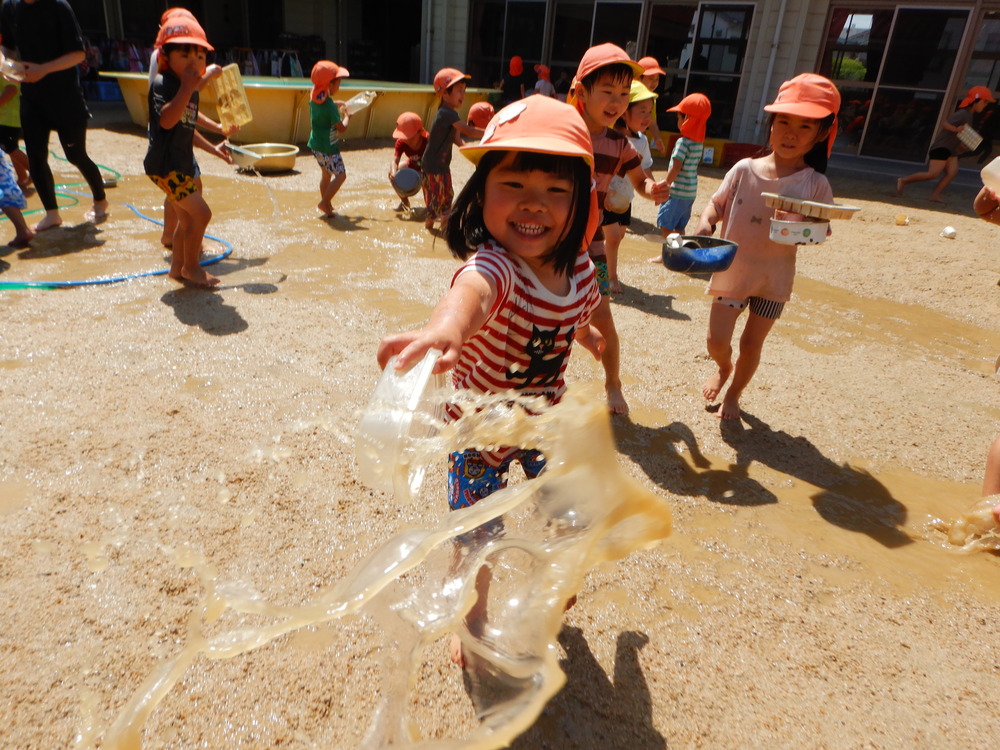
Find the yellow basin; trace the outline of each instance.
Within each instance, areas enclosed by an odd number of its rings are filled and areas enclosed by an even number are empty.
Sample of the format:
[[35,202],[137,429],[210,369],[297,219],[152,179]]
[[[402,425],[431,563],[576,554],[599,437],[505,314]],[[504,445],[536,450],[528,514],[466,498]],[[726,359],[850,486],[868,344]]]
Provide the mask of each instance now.
[[[243,77],[243,83],[254,119],[230,139],[237,143],[273,142],[294,144],[307,142],[310,132],[309,99],[312,83],[306,78]],[[375,91],[379,95],[370,106],[351,117],[344,139],[390,138],[398,115],[405,111],[413,111],[420,115],[427,127],[437,111],[439,100],[430,85],[378,81],[358,79],[344,79],[336,100],[345,101],[361,91]],[[100,76],[117,80],[132,121],[143,128],[148,124],[147,100],[148,88],[148,73],[102,72]],[[216,101],[211,85],[200,92],[200,109],[211,118],[218,120]],[[486,100],[493,90],[469,88],[459,114],[465,119],[469,108],[474,102]]]

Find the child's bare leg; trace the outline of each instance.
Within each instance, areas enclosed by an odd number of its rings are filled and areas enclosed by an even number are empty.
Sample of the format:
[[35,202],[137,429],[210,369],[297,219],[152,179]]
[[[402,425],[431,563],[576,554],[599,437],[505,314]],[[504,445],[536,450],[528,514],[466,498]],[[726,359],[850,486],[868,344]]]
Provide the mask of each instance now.
[[[327,217],[332,217],[336,213],[332,203],[333,199],[346,180],[346,173],[338,173],[329,178],[325,188],[321,191],[322,195],[322,199],[319,205],[321,209],[328,208],[325,212]],[[325,170],[325,174],[330,175]]]
[[86,212],[84,216],[87,221],[99,223],[106,219],[108,215],[109,201],[105,199],[94,202],[91,210]]
[[324,168],[321,171],[321,176],[319,189],[321,197],[320,201],[316,207],[327,217],[334,215],[334,209],[327,199],[327,195],[332,179],[331,173]]
[[618,263],[618,252],[625,230],[624,225],[619,224],[604,225],[605,239],[605,252],[607,259],[609,283],[609,289],[612,294],[617,294],[621,293],[621,286],[619,282],[617,269]]
[[17,176],[17,180],[18,184],[22,189],[30,185],[32,182],[29,171],[28,160],[26,154],[17,147],[9,155]]
[[622,391],[622,384],[620,378],[620,343],[612,315],[609,296],[602,296],[600,304],[593,316],[591,322],[600,332],[604,336],[606,343],[601,359],[605,372],[605,385],[608,401],[609,410],[614,415],[626,415],[630,411]]
[[[470,634],[477,637],[483,633],[488,617],[487,607],[489,587],[491,580],[491,572],[489,567],[481,566],[477,573],[475,586],[477,597],[476,601],[466,614],[465,623]],[[462,646],[461,640],[458,634],[453,634],[450,643],[450,656],[452,661],[459,666],[465,668],[466,661]]]
[[173,245],[175,232],[177,224],[177,215],[176,210],[173,205],[173,201],[165,198],[163,210],[163,224],[160,241],[162,245],[169,248]]
[[749,311],[747,323],[741,336],[739,354],[733,369],[733,378],[725,394],[718,416],[723,419],[740,419],[739,399],[745,387],[749,384],[759,365],[763,344],[777,319],[765,318]]
[[732,338],[737,320],[743,310],[716,302],[711,305],[707,339],[707,352],[719,368],[702,386],[702,393],[705,399],[711,403],[715,401],[732,372],[733,368],[732,353]]
[[19,248],[26,247],[34,237],[34,233],[28,226],[20,209],[13,207],[7,207],[2,210],[14,227],[16,232],[15,237],[7,243],[10,247]]
[[[199,263],[204,234],[211,219],[211,211],[200,192],[196,192],[175,203],[178,214],[178,228],[175,234],[173,251],[174,255],[171,271],[171,276],[198,286],[209,287],[217,285],[220,280],[206,271]],[[175,265],[179,259],[181,266],[178,276],[174,275]]]
[[941,197],[941,194],[957,175],[959,170],[957,157],[952,157],[947,160],[944,172],[927,200],[940,203],[946,203]]
[[901,196],[906,185],[916,182],[920,182],[930,180],[939,176],[946,166],[946,160],[939,160],[933,159],[929,161],[928,170],[897,179],[896,186],[896,194]]

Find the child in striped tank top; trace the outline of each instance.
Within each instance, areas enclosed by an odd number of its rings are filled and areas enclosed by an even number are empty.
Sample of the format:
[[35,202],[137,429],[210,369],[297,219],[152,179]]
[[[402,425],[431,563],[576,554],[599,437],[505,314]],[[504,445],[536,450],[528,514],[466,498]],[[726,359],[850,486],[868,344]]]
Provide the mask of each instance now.
[[[605,340],[589,322],[601,299],[594,265],[584,250],[600,222],[596,196],[592,190],[593,162],[590,134],[576,109],[549,97],[533,96],[510,104],[492,118],[481,141],[460,150],[478,166],[456,200],[448,223],[447,240],[453,254],[466,261],[453,276],[450,291],[441,299],[423,328],[382,338],[376,355],[382,368],[397,354],[396,368],[407,369],[433,347],[444,352],[434,370],[440,373],[452,368],[453,387],[480,393],[501,393],[511,390],[557,402],[565,390],[564,373],[572,346],[577,340],[599,358]],[[453,510],[465,509],[506,486],[508,469],[517,460],[530,479],[540,474],[546,462],[541,452],[505,445],[490,451],[466,450],[450,454],[448,476],[449,507]],[[489,571],[484,569],[476,580],[477,600],[466,616],[468,631],[476,637],[485,627]],[[495,519],[467,534],[462,543],[490,537],[502,529],[502,520]],[[460,639],[452,638],[452,661],[465,665]],[[447,409],[451,419],[460,415],[457,405]]]
[[[666,111],[678,113],[678,124],[681,137],[677,139],[671,157],[670,167],[666,178],[670,186],[670,198],[660,205],[657,216],[657,223],[664,237],[673,232],[684,234],[691,215],[694,201],[697,195],[698,169],[703,154],[707,120],[711,113],[710,100],[703,94],[696,93],[687,96],[674,107]],[[660,262],[660,255],[655,260]]]

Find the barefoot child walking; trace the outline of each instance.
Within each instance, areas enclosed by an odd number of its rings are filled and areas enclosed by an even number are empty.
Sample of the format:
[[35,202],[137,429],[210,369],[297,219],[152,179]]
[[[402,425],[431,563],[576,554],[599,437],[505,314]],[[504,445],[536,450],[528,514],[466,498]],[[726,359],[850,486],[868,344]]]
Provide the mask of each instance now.
[[[821,76],[806,73],[783,83],[774,102],[763,109],[769,113],[769,153],[761,157],[740,160],[727,174],[701,215],[695,235],[713,235],[719,220],[723,225],[721,236],[739,245],[733,264],[725,271],[713,274],[707,292],[713,296],[707,336],[708,353],[719,369],[701,388],[706,400],[714,403],[731,377],[718,414],[722,419],[740,419],[739,399],[758,367],[764,342],[792,292],[797,246],[777,244],[769,239],[769,221],[774,211],[766,207],[762,193],[767,192],[826,203],[832,202],[832,190],[823,173],[836,132],[836,119],[841,97],[833,83]],[[734,365],[732,339],[737,319],[746,308],[750,308],[739,346],[739,354]]]
[[199,86],[206,71],[206,54],[214,49],[208,42],[202,27],[192,18],[175,18],[164,28],[159,49],[159,72],[148,92],[149,120],[149,144],[144,163],[145,172],[164,192],[176,211],[176,226],[173,237],[170,278],[197,286],[210,287],[219,284],[219,279],[208,273],[199,264],[202,241],[211,217],[211,211],[197,185],[193,148],[195,124],[198,120]]
[[[407,369],[433,347],[444,352],[434,371],[451,369],[454,388],[495,394],[512,389],[558,402],[565,389],[564,372],[575,340],[598,356],[603,341],[588,323],[600,300],[594,266],[582,248],[597,226],[596,200],[591,189],[593,159],[588,131],[572,107],[547,97],[533,96],[509,105],[494,116],[481,142],[461,149],[478,167],[457,198],[446,236],[453,254],[467,262],[453,276],[451,289],[440,301],[423,328],[382,338],[377,355],[381,367],[397,354],[396,368]],[[448,477],[449,506],[454,510],[472,505],[504,487],[511,462],[519,461],[529,479],[539,475],[546,462],[541,453],[512,446],[488,451],[466,450],[450,454]],[[478,599],[465,617],[471,635],[481,634],[486,623],[489,571],[483,568],[476,579]],[[501,522],[495,521],[469,533],[480,537],[500,530]],[[463,665],[462,647],[456,636],[452,644],[452,660]],[[456,418],[461,412],[451,405],[449,415]]]
[[346,131],[350,117],[346,110],[333,100],[333,96],[339,89],[342,78],[349,77],[349,71],[331,61],[319,60],[311,71],[312,90],[310,102],[311,131],[308,144],[321,168],[320,194],[321,199],[317,206],[324,218],[333,218],[337,214],[331,202],[347,178],[346,169],[340,151],[340,134]]

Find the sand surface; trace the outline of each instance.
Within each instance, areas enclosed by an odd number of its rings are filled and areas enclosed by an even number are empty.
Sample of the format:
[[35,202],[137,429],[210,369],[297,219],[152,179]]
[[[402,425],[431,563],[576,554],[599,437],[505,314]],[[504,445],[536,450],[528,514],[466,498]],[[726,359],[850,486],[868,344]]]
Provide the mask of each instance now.
[[[987,446],[999,429],[996,228],[973,218],[970,189],[949,189],[950,208],[927,203],[930,184],[912,186],[897,200],[890,176],[831,174],[837,199],[863,208],[857,219],[836,223],[829,243],[800,250],[796,295],[766,344],[760,370],[744,398],[742,425],[724,425],[705,408],[699,386],[713,370],[703,348],[708,309],[703,282],[645,262],[659,247],[641,236],[653,231],[654,206],[638,202],[634,231],[623,243],[620,274],[626,289],[614,302],[631,416],[614,422],[621,466],[672,508],[675,533],[657,547],[591,571],[559,637],[568,684],[514,748],[898,748],[985,747],[1000,718],[1000,558],[991,553],[955,554],[929,522],[956,518],[977,500]],[[210,577],[244,586],[277,605],[301,604],[340,579],[381,541],[407,525],[432,522],[447,510],[444,495],[406,507],[358,482],[353,448],[358,419],[378,376],[374,347],[383,334],[420,324],[446,288],[457,262],[414,221],[401,220],[385,178],[392,150],[381,142],[345,151],[349,180],[335,203],[343,215],[328,224],[316,218],[318,165],[302,154],[293,173],[256,179],[201,153],[212,234],[233,243],[233,255],[212,268],[224,281],[214,293],[183,288],[162,276],[63,290],[0,290],[3,403],[0,442],[0,746],[15,748],[93,747],[155,665],[179,650]],[[364,618],[312,627],[235,659],[198,659],[146,723],[143,748],[358,747],[378,695],[378,630]],[[86,202],[64,209],[65,224],[24,251],[4,250],[2,280],[80,280],[165,267],[156,227],[124,206],[158,218],[162,198],[142,174],[145,135],[124,123],[90,131],[90,154],[122,175],[110,195],[113,217],[98,228],[82,223]],[[462,736],[475,726],[471,704],[443,640],[428,652],[414,700],[426,738]],[[601,369],[581,350],[570,365],[571,382],[599,382]],[[696,207],[715,189],[722,171],[706,169]],[[462,185],[471,168],[456,154],[455,184]],[[79,182],[78,174],[59,164],[60,182]],[[958,230],[953,241],[938,235],[947,224]]]

